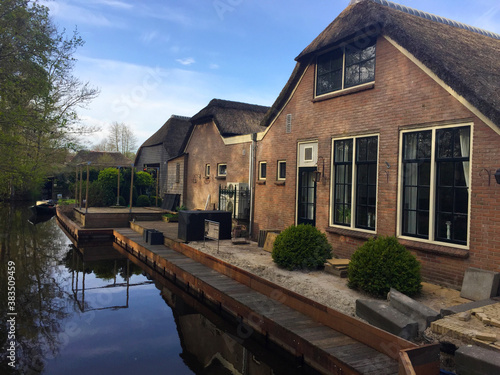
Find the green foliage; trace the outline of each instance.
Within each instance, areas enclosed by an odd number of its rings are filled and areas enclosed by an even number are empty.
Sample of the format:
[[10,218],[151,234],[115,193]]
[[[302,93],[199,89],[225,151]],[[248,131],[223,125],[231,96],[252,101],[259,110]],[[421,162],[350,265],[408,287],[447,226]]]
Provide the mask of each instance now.
[[73,55],[83,42],[76,32],[68,36],[65,31],[59,32],[49,17],[49,9],[38,2],[19,0],[1,0],[0,5],[0,195],[0,200],[22,195],[39,189],[44,183],[47,176],[56,174],[64,162],[69,148],[75,148],[77,135],[91,128],[80,124],[76,108],[86,104],[98,95],[99,91],[80,81],[71,74],[75,63]]
[[[102,185],[104,187],[108,189],[112,190],[116,192],[117,191],[118,181],[118,169],[116,168],[106,168],[102,170],[101,170],[98,175],[98,180]],[[124,183],[124,178],[122,174],[120,174],[120,186],[122,187]]]
[[141,207],[149,207],[150,205],[150,200],[148,196],[146,195],[140,195],[137,199],[137,201],[136,206]]
[[421,279],[420,270],[421,266],[414,255],[412,254],[393,237],[380,237],[376,239],[371,239],[357,249],[351,258],[348,270],[348,283],[350,287],[360,289],[374,296],[384,296],[389,292],[390,288],[394,288],[400,292],[410,296],[414,295],[420,292],[421,288]]
[[146,193],[148,188],[152,187],[154,183],[154,179],[153,178],[149,173],[141,171],[138,171],[134,176],[134,185],[138,190],[139,194],[142,195]]
[[177,207],[176,208],[175,210],[178,211],[176,212],[183,211],[187,210],[187,207],[184,205],[182,205]]
[[126,201],[124,197],[122,196],[120,196],[119,199],[119,205],[122,206],[126,206]]
[[162,201],[163,200],[159,197],[158,196],[157,205],[156,202],[156,196],[151,196],[150,201],[150,205],[152,206],[161,207]]
[[300,269],[315,269],[324,265],[325,261],[332,256],[332,249],[324,233],[320,232],[317,228],[310,225],[301,224],[297,226],[292,226],[286,229],[278,235],[274,243],[272,254],[273,261],[280,266],[289,270]]
[[107,207],[112,205],[116,203],[116,196],[113,191],[104,187],[100,181],[94,181],[89,184],[89,207]]

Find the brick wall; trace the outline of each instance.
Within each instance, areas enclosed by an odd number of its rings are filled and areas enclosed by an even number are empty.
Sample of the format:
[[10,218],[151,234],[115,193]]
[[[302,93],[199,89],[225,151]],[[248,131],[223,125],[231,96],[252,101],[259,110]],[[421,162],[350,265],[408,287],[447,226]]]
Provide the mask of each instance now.
[[[212,121],[204,124],[196,125],[194,129],[186,151],[189,155],[188,161],[186,185],[187,189],[186,194],[186,206],[190,209],[204,209],[209,195],[209,209],[218,208],[218,203],[219,185],[225,186],[227,182],[241,182],[248,183],[249,175],[249,166],[250,142],[231,145],[225,145],[220,135],[216,126]],[[227,174],[225,178],[221,178],[217,176],[217,165],[222,163],[227,165]],[[209,178],[205,178],[205,164],[210,164],[211,173]]]
[[[400,131],[407,128],[473,122],[471,189],[470,236],[470,250],[463,250],[448,246],[429,245],[414,241],[404,241],[406,246],[414,252],[423,265],[424,279],[458,288],[461,284],[466,267],[475,267],[500,272],[500,187],[492,177],[489,185],[486,171],[494,172],[500,165],[499,136],[385,39],[381,36],[377,43],[376,80],[372,89],[319,101],[313,101],[314,77],[314,66],[310,66],[289,102],[259,145],[257,152],[257,161],[267,161],[267,180],[265,184],[256,186],[255,221],[253,236],[257,236],[259,229],[277,228],[282,229],[295,223],[296,207],[297,153],[297,142],[311,140],[318,140],[318,170],[324,173],[322,180],[317,186],[316,226],[326,233],[337,257],[348,257],[371,235],[348,230],[340,230],[329,227],[331,159],[332,138],[360,135],[379,134],[379,146],[377,222],[377,235],[395,235],[397,228],[397,211],[399,144]],[[275,185],[277,160],[287,160],[287,178],[284,186]],[[286,114],[292,114],[292,133],[285,134]]]

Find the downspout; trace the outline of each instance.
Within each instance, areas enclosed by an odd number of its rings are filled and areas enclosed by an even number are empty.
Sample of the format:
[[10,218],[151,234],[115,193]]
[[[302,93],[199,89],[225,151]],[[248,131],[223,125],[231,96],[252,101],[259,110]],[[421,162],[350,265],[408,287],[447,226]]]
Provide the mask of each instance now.
[[249,237],[252,237],[253,224],[254,216],[254,210],[255,188],[255,171],[256,149],[257,133],[253,133],[251,137],[252,141],[250,146],[249,169],[249,175],[250,197],[250,207],[249,230]]

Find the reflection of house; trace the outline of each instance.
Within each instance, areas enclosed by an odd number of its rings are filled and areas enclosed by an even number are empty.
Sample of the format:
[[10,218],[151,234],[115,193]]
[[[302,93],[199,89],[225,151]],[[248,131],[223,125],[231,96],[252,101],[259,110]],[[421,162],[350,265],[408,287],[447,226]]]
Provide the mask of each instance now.
[[185,156],[181,159],[173,160],[172,163],[179,164],[179,169],[187,168],[185,184],[186,184],[186,199],[184,203],[189,209],[210,208],[218,208],[219,200],[219,187],[230,183],[249,184],[249,175],[252,134],[262,132],[265,128],[261,127],[260,123],[269,108],[267,107],[236,102],[214,99],[203,109],[190,119],[194,127],[185,149]]
[[[454,286],[461,285],[465,269],[470,266],[500,272],[500,187],[492,176],[500,166],[500,79],[500,36],[475,30],[381,0],[362,0],[352,2],[297,58],[297,65],[285,87],[262,123],[267,128],[257,152],[258,180],[256,187],[254,238],[260,229],[281,228],[298,223],[310,223],[325,231],[338,257],[349,257],[367,238],[383,235],[396,235],[403,244],[414,252],[422,263],[424,278]],[[193,177],[203,175],[203,164],[199,164]]]
[[145,169],[152,173],[159,168],[159,195],[163,198],[163,194],[168,192],[168,188],[174,182],[170,180],[171,171],[168,170],[167,161],[178,156],[184,148],[191,129],[191,124],[188,117],[173,115],[169,119],[160,129],[142,144],[137,153],[135,161],[135,166],[140,169]]

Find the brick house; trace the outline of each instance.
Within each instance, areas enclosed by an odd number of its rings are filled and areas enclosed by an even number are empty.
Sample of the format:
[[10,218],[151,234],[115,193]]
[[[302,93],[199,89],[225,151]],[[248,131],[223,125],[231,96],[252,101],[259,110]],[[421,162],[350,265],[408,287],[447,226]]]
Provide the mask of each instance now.
[[269,108],[262,106],[217,99],[213,99],[208,105],[190,119],[194,127],[182,157],[172,161],[172,163],[179,163],[179,168],[185,169],[185,204],[188,209],[219,209],[219,186],[225,186],[229,184],[241,184],[248,187],[249,181],[250,166],[252,147],[252,134],[261,132],[265,129],[260,124]]
[[134,164],[136,168],[149,170],[152,174],[159,170],[159,196],[162,197],[168,192],[169,188],[173,182],[168,179],[171,174],[169,170],[167,161],[178,156],[182,153],[190,134],[192,127],[188,117],[172,115],[161,128],[143,143],[138,150]]
[[353,2],[296,58],[297,64],[289,80],[261,124],[267,128],[258,146],[256,157],[255,215],[252,234],[255,239],[261,229],[282,229],[293,224],[310,223],[326,233],[337,257],[349,257],[364,242],[373,236],[394,235],[421,261],[423,278],[454,287],[460,287],[466,268],[473,267],[500,272],[500,187],[494,176],[500,165],[500,36],[495,34],[417,11],[383,0],[362,0]]

